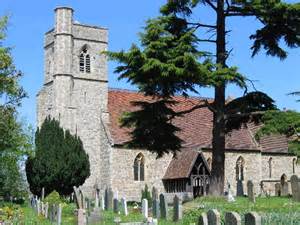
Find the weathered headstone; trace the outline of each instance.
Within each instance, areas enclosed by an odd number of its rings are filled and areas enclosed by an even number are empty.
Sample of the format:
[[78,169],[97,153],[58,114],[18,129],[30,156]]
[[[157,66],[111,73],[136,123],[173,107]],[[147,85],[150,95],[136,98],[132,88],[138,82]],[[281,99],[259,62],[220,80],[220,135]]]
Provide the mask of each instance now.
[[45,218],[48,218],[48,212],[49,204],[50,203],[46,202],[45,207]]
[[164,194],[160,194],[159,198],[160,200],[160,217],[163,219],[167,219],[168,215],[168,205],[165,197]]
[[198,225],[208,225],[208,221],[207,214],[205,213],[201,213],[201,214],[198,221]]
[[174,208],[173,217],[173,221],[176,221],[174,222],[181,220],[182,218],[182,202],[180,198],[176,195],[175,194],[173,206]]
[[107,209],[109,209],[109,210],[113,208],[113,204],[114,194],[111,188],[109,188],[108,191],[108,198],[107,205]]
[[148,200],[147,199],[143,199],[142,202],[142,213],[144,218],[147,219],[148,217]]
[[58,205],[57,214],[57,225],[61,225],[62,211],[62,205],[60,204]]
[[282,183],[281,186],[281,196],[288,196],[289,194],[289,188],[288,181],[287,183],[286,181]]
[[105,210],[105,199],[103,195],[101,197],[101,207],[100,205],[101,210]]
[[153,199],[152,204],[152,210],[153,218],[160,218],[160,208],[159,204],[160,204],[158,199]]
[[41,195],[41,199],[43,202],[45,195],[45,190],[43,186]]
[[41,215],[45,216],[44,207],[44,203],[45,202],[41,201]]
[[241,225],[241,218],[239,214],[235,212],[229,212],[225,214],[225,225]]
[[128,215],[128,211],[126,198],[121,198],[122,211],[126,217]]
[[253,182],[250,180],[247,182],[247,190],[248,198],[251,202],[255,202],[255,199],[254,186]]
[[281,184],[279,183],[275,183],[275,196],[281,196]]
[[221,224],[221,220],[220,213],[215,209],[211,209],[213,210],[209,210],[207,213],[208,225],[219,225]]
[[77,224],[80,225],[84,225],[88,224],[86,222],[86,217],[85,210],[81,208],[77,210]]
[[250,212],[250,213],[245,214],[245,225],[259,225],[263,224],[261,222],[261,217],[258,213],[254,212]]
[[235,195],[240,196],[244,196],[244,192],[243,181],[242,180],[238,180],[237,183],[237,194]]
[[116,199],[113,199],[113,211],[114,213],[118,213],[119,211],[119,203],[118,199],[114,198]]
[[41,206],[40,200],[37,200],[36,203],[36,207],[37,215],[40,215],[41,211],[40,213],[41,208],[40,204]]
[[297,175],[292,175],[290,181],[291,179],[291,181],[292,197],[294,201],[300,201],[300,186],[299,179]]

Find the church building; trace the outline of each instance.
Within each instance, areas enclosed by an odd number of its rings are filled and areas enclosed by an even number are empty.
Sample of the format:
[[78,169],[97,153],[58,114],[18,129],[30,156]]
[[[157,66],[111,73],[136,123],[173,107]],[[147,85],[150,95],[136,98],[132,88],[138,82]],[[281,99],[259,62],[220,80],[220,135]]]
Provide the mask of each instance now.
[[[80,136],[85,150],[89,156],[91,174],[82,187],[83,191],[88,194],[92,193],[96,184],[103,194],[105,188],[111,187],[121,197],[125,197],[130,201],[141,199],[141,191],[147,183],[149,188],[155,187],[161,192],[171,196],[177,193],[183,197],[194,197],[204,195],[209,185],[209,180],[212,157],[212,112],[206,108],[201,108],[175,119],[173,123],[182,129],[178,135],[184,142],[182,149],[175,159],[171,154],[160,158],[144,149],[127,149],[124,144],[130,140],[129,130],[120,127],[119,119],[123,112],[136,110],[131,104],[132,101],[147,100],[142,94],[134,91],[111,89],[108,86],[107,57],[102,53],[107,50],[108,42],[108,30],[101,27],[81,24],[73,21],[73,9],[68,7],[60,7],[55,9],[55,27],[45,34],[44,49],[45,64],[44,81],[42,88],[37,96],[37,123],[39,127],[48,115],[60,121],[61,126]],[[247,180],[253,180],[256,194],[266,193],[275,194],[274,184],[283,181],[288,181],[292,174],[299,174],[300,170],[296,163],[297,159],[295,155],[288,153],[288,140],[283,136],[278,135],[266,136],[257,141],[254,137],[258,127],[250,124],[239,130],[235,130],[226,136],[225,173],[226,184],[230,184],[233,194],[241,195],[247,192]],[[173,109],[178,110],[189,109],[200,102],[203,98],[192,97],[188,98],[179,96],[174,99],[180,103]]]

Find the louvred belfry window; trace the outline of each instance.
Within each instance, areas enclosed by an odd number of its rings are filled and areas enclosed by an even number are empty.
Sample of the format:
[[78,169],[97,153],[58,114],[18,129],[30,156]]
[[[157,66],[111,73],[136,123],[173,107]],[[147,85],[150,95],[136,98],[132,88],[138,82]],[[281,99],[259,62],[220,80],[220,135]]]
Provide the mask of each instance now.
[[84,47],[81,52],[79,58],[79,68],[80,72],[90,73],[91,71],[91,63],[90,56],[86,47]]

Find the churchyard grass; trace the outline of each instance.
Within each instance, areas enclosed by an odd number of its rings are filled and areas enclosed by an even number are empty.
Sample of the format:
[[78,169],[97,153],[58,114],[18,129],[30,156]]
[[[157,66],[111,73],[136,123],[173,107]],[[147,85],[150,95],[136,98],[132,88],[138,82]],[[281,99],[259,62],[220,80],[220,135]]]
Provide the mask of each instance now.
[[[256,198],[256,203],[252,203],[246,198],[237,198],[235,202],[228,203],[224,198],[203,197],[205,198],[199,198],[183,205],[184,212],[182,220],[176,223],[176,225],[184,225],[197,224],[198,217],[202,212],[206,212],[210,209],[216,209],[221,212],[223,222],[224,220],[224,212],[234,211],[243,216],[246,212],[255,211],[262,215],[263,221],[262,225],[300,225],[300,203],[293,202],[291,198],[280,197],[260,198]],[[129,215],[127,216],[120,214],[116,214],[111,211],[104,211],[102,215],[103,217],[102,225],[116,225],[114,221],[118,216],[122,222],[131,222],[144,221],[140,211],[136,210],[129,206]],[[25,225],[50,225],[50,222],[41,216],[37,216],[35,211],[26,203],[20,207],[24,213],[23,220]],[[75,225],[75,217],[74,215],[75,205],[64,203],[62,213],[62,225]],[[172,207],[169,207],[169,220],[159,220],[159,225],[170,225],[175,224],[172,220]]]

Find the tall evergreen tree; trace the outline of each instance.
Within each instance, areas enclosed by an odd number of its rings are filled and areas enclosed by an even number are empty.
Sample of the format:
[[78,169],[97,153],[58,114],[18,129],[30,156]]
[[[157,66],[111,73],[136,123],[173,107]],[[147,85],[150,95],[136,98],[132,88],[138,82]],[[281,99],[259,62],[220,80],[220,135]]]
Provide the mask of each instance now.
[[[263,93],[259,92],[247,93],[247,78],[239,73],[236,67],[230,67],[227,62],[230,52],[226,47],[228,30],[226,26],[227,19],[251,16],[256,18],[261,27],[249,38],[253,40],[252,55],[256,55],[261,49],[265,50],[267,55],[276,56],[282,59],[287,58],[287,53],[280,44],[284,42],[289,48],[300,47],[300,4],[289,4],[279,0],[168,0],[166,4],[160,9],[161,15],[157,18],[149,20],[141,37],[141,49],[134,44],[128,52],[109,53],[111,58],[118,61],[122,64],[116,68],[116,72],[121,74],[119,78],[124,78],[138,87],[141,92],[148,96],[152,96],[153,100],[149,102],[135,102],[134,104],[140,106],[140,110],[130,113],[126,113],[122,120],[122,126],[133,127],[132,141],[127,144],[132,146],[143,147],[155,152],[160,156],[165,153],[179,151],[182,141],[176,135],[178,128],[170,122],[174,118],[201,107],[208,107],[213,113],[213,137],[212,144],[213,148],[212,173],[210,188],[210,193],[216,195],[223,194],[224,187],[225,133],[233,128],[237,128],[251,119],[259,119],[261,111],[275,108],[273,100]],[[172,100],[173,95],[180,94],[186,96],[191,92],[198,93],[197,88],[204,86],[213,87],[215,91],[213,103],[199,100],[199,104],[188,110],[180,112],[174,112],[171,105],[178,104]],[[245,95],[226,104],[225,95],[226,86],[231,82],[245,89]],[[201,15],[195,17],[196,7],[207,7],[215,14],[216,22],[212,24],[205,24]],[[201,52],[198,48],[200,42],[207,42],[215,45],[215,52],[211,53]],[[201,38],[204,32],[198,32],[199,30],[213,32],[215,39],[205,37]],[[200,17],[200,22],[195,19]]]
[[62,195],[67,195],[71,194],[73,190],[73,186],[79,186],[83,184],[86,179],[90,174],[90,167],[88,155],[84,150],[83,145],[79,137],[71,135],[69,131],[65,131],[60,127],[59,122],[54,119],[47,117],[40,129],[36,130],[35,141],[36,147],[35,156],[28,159],[26,163],[26,173],[31,192],[39,196],[43,187],[45,188],[45,193],[48,194],[55,190]]

